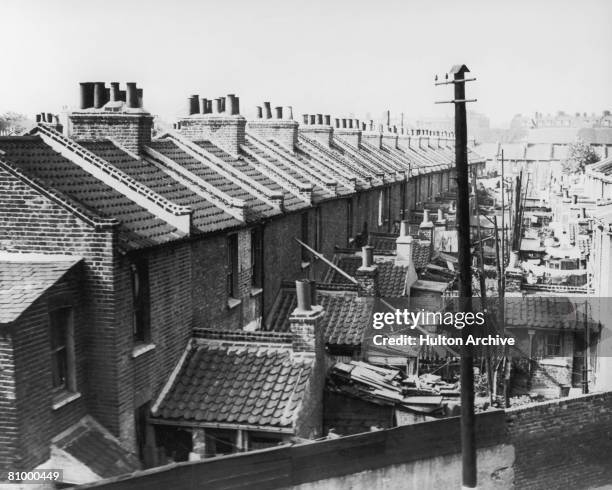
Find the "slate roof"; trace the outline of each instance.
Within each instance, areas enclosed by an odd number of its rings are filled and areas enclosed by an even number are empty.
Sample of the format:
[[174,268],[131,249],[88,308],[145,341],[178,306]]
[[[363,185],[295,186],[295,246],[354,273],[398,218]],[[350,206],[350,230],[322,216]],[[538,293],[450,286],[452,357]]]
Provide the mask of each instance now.
[[254,158],[242,153],[240,158],[236,158],[232,156],[216,146],[208,140],[197,140],[193,142],[205,150],[232,166],[265,187],[269,189],[273,192],[280,193],[284,196],[284,205],[285,209],[290,210],[306,207],[306,204],[285,188],[261,172],[258,168],[260,164],[256,162]]
[[[378,268],[378,284],[381,297],[400,297],[404,295],[406,286],[406,277],[408,270],[408,266],[404,266],[396,265],[392,259],[385,261],[375,261]],[[354,256],[347,256],[338,258],[337,266],[355,278],[356,271],[361,265],[362,261],[360,257]],[[343,276],[337,271],[334,270],[329,282],[337,284],[352,284],[348,279]]]
[[52,286],[69,270],[80,261],[80,257],[50,256],[38,259],[30,255],[22,257],[18,254],[12,254],[0,253],[0,323],[8,323],[15,320],[48,289]]
[[175,228],[132,201],[119,192],[99,180],[74,163],[54,151],[37,136],[8,137],[0,137],[0,150],[5,152],[4,158],[11,162],[25,174],[35,178],[49,188],[58,190],[84,207],[103,217],[115,218],[121,221],[121,227],[125,232],[123,239],[133,248],[167,242],[179,236]]
[[561,297],[527,296],[522,298],[507,298],[505,302],[505,307],[506,325],[510,328],[526,328],[560,330],[582,330],[584,327],[576,321],[576,315],[574,306],[567,298]]
[[[357,292],[341,291],[331,291],[317,290],[317,304],[322,306],[325,313],[322,323],[324,334],[324,340],[326,344],[349,346],[360,346],[364,333],[371,320],[373,304],[372,298],[358,297]],[[279,293],[275,306],[266,323],[266,330],[281,332],[289,332],[289,317],[297,305],[295,288],[283,288]]]
[[294,357],[290,346],[245,342],[241,343],[199,339],[189,348],[185,361],[172,385],[153,415],[166,421],[189,422],[195,425],[220,424],[228,427],[246,425],[267,428],[292,429],[306,393],[307,382],[313,367],[313,358]]
[[96,474],[103,478],[109,478],[132,472],[140,469],[140,464],[137,458],[121,446],[117,440],[98,424],[86,417],[76,425],[60,439],[54,442],[55,446],[68,453],[86,466]]
[[[79,144],[130,176],[150,189],[174,203],[179,205],[188,206],[193,210],[192,219],[192,227],[204,232],[212,231],[238,225],[240,223],[227,213],[180,183],[154,165],[143,159],[136,159],[123,151],[110,141],[106,140],[82,141]],[[227,189],[228,180],[213,172],[209,172],[216,177],[212,184],[223,190]],[[156,149],[161,145],[153,141],[150,146]]]

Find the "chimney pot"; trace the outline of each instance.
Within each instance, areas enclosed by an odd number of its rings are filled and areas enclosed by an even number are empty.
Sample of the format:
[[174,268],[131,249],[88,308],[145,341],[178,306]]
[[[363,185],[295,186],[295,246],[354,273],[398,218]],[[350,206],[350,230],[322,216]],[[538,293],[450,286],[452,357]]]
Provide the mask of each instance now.
[[[137,90],[136,83],[132,82],[128,82],[126,85],[126,103],[128,108],[139,108],[138,99],[138,94]],[[199,103],[199,98],[196,98],[196,103]],[[198,112],[200,111],[195,111]]]
[[293,107],[291,106],[286,106],[285,117],[285,118],[289,120],[293,120]]
[[360,127],[360,123],[359,119],[355,119],[354,122],[354,127],[355,129],[359,129]]
[[80,85],[80,109],[88,109],[94,105],[94,84],[91,82],[81,82]]
[[271,103],[269,102],[264,102],[265,118],[267,119],[271,119],[272,117]]
[[46,117],[47,115],[46,120],[48,123],[52,123],[53,121],[53,115],[52,113],[48,113],[47,112]]
[[402,220],[400,224],[400,236],[408,236],[409,232],[409,221],[407,220]]
[[256,116],[259,120],[260,119],[263,117],[263,108],[261,106],[257,106],[256,109]]
[[226,98],[224,97],[220,97],[221,104],[221,108],[219,112],[222,113],[226,112]]
[[276,118],[278,119],[282,119],[283,117],[283,110],[282,106],[279,106],[275,107]]
[[295,284],[296,284],[297,308],[302,311],[309,311],[312,309],[311,298],[312,294],[311,290],[310,281],[306,280],[297,280]]
[[216,98],[213,105],[213,113],[218,114],[222,113],[223,111],[223,103],[221,98]]
[[316,117],[316,124],[321,125],[323,124],[323,115],[321,114],[317,114]]
[[42,122],[42,118],[43,114],[41,113],[37,114],[36,115],[36,122],[38,123]]
[[200,113],[202,114],[206,114],[207,112],[207,108],[208,102],[207,98],[201,98],[200,105]]
[[198,112],[199,100],[199,96],[197,95],[190,95],[188,99],[188,109],[187,114],[190,115],[196,114]]
[[234,95],[236,94],[228,94],[227,98],[228,106],[228,115],[233,116],[235,115],[239,115],[239,98]]
[[308,114],[304,114],[302,115],[303,119],[303,124],[308,125],[309,121],[309,116]]
[[340,127],[340,120],[339,118],[335,118],[335,126],[338,130]]
[[373,257],[374,247],[372,246],[365,246],[363,247],[362,248],[362,267],[367,268],[369,268],[373,266]]
[[429,211],[428,209],[424,209],[423,212],[423,219],[422,223],[424,224],[429,222]]
[[316,115],[312,114],[309,116],[310,120],[310,124],[312,125],[316,124]]
[[331,126],[331,116],[329,115],[325,115],[325,125],[330,126]]
[[364,121],[362,124],[361,130],[362,128],[362,131],[366,131],[367,127],[366,123]]
[[102,107],[105,103],[105,82],[94,82],[93,102],[94,108],[98,109]]
[[353,128],[353,119],[349,119],[347,120],[348,126],[348,128],[351,129]]
[[578,196],[579,195],[575,194],[572,196],[572,200],[573,204],[577,204],[578,200]]
[[109,96],[110,102],[118,102],[119,100],[119,95],[120,91],[119,86],[119,82],[111,82],[110,85],[110,92]]

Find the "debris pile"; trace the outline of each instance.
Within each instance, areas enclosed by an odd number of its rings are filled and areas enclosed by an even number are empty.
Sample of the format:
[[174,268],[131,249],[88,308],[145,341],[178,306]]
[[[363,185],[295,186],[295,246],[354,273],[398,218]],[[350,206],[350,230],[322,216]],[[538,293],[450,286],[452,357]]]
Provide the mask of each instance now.
[[359,398],[382,405],[390,405],[416,413],[443,416],[455,412],[460,392],[457,383],[445,383],[439,375],[425,374],[419,377],[404,375],[400,370],[385,368],[358,361],[350,361],[350,363],[338,362],[331,369],[328,385],[330,390]]

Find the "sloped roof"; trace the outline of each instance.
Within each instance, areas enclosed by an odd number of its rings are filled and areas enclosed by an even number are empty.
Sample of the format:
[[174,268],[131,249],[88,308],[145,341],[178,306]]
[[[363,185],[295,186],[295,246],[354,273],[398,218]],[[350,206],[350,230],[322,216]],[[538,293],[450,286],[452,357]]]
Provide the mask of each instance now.
[[[406,285],[406,279],[409,268],[409,266],[397,265],[391,260],[375,262],[378,267],[378,284],[381,297],[400,297],[405,295]],[[337,266],[355,278],[356,271],[361,265],[361,258],[356,256],[345,256],[338,259]],[[349,284],[348,279],[343,276],[337,271],[334,270],[330,280],[331,283],[342,284]]]
[[80,261],[81,257],[55,256],[36,256],[32,254],[9,254],[0,252],[0,323],[8,323],[15,320],[48,289],[52,286],[69,270]]
[[567,298],[561,297],[528,296],[521,298],[507,298],[505,302],[505,307],[506,325],[510,328],[526,328],[560,330],[580,330],[584,328],[583,325],[579,325],[576,319],[575,307]]
[[[204,232],[235,226],[240,223],[227,213],[175,180],[169,175],[144,159],[135,159],[108,140],[99,140],[97,141],[80,141],[79,144],[146,186],[150,189],[174,203],[189,207],[193,210],[192,219],[192,227]],[[227,190],[228,185],[234,189],[235,187],[220,175],[214,174],[214,185],[224,191]],[[149,145],[158,149],[162,144],[154,142]]]
[[[361,344],[365,330],[370,322],[373,305],[372,298],[359,297],[356,292],[348,291],[331,291],[317,290],[317,304],[323,307],[325,315],[322,321],[324,343],[335,345],[356,346]],[[283,288],[279,293],[276,304],[267,321],[266,330],[284,332],[289,332],[289,317],[297,305],[296,292],[294,288]]]
[[[57,448],[64,451],[87,467],[91,471],[102,478],[109,478],[133,472],[141,468],[137,457],[121,446],[118,440],[99,424],[89,417],[85,417],[66,432],[52,444]],[[86,482],[73,482],[77,484]]]
[[307,383],[313,367],[313,358],[294,357],[290,346],[247,342],[238,343],[215,340],[198,339],[188,350],[185,361],[172,385],[153,415],[166,421],[189,422],[195,425],[222,424],[227,427],[245,425],[266,428],[292,429],[301,404],[305,396]]
[[175,228],[135,203],[113,188],[105,184],[68,159],[54,151],[37,136],[25,136],[16,138],[0,138],[0,150],[5,152],[4,157],[16,166],[25,174],[35,178],[46,186],[60,191],[86,208],[103,217],[116,218],[121,221],[121,228],[128,232],[131,246],[136,247],[162,243],[175,239],[179,236]]

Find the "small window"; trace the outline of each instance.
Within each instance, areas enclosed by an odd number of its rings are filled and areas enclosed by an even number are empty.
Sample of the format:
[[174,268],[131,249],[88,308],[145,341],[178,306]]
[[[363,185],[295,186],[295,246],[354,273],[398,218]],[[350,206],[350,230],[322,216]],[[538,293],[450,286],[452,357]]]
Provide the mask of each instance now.
[[315,250],[321,252],[323,244],[323,225],[322,212],[320,207],[315,208],[315,242],[314,246]]
[[346,200],[347,206],[347,212],[346,210],[347,216],[347,226],[346,230],[347,242],[350,242],[353,237],[353,221],[354,217],[353,214],[353,200],[354,199],[350,198]]
[[545,356],[560,356],[562,351],[561,346],[561,334],[548,334],[545,338]]
[[52,361],[52,384],[54,388],[61,390],[72,391],[76,391],[75,361],[74,354],[74,338],[73,313],[71,307],[63,307],[50,312],[51,347]]
[[131,277],[133,304],[133,337],[136,342],[144,342],[150,340],[150,313],[149,290],[149,284],[148,263],[145,258],[131,264]]
[[261,227],[258,227],[251,230],[251,263],[252,267],[251,284],[253,288],[261,288],[263,283],[263,231]]
[[147,445],[148,431],[149,430],[148,423],[148,417],[150,410],[150,402],[147,402],[135,409],[135,419],[136,441],[139,459],[144,462],[145,456],[145,449]]
[[[308,212],[301,213],[301,241],[306,244],[309,245],[309,217]],[[305,247],[301,247],[301,258],[302,262],[310,262],[310,253]]]
[[227,237],[227,278],[226,282],[227,286],[227,293],[228,297],[235,298],[239,298],[238,287],[238,234],[232,234]]

